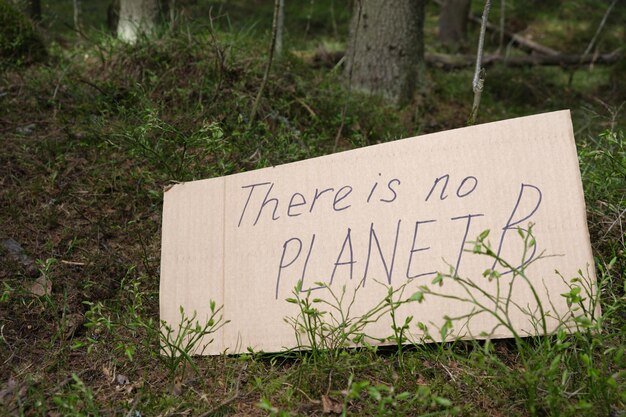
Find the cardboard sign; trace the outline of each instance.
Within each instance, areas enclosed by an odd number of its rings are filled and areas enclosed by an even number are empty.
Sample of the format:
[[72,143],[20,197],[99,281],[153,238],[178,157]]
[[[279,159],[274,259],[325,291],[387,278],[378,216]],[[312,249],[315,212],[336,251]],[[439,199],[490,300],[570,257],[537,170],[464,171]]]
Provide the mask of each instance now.
[[[559,317],[565,321],[571,309],[562,295],[570,290],[566,283],[581,271],[594,292],[595,278],[580,174],[569,110],[469,127],[381,144],[294,163],[223,177],[175,185],[164,194],[160,299],[160,318],[176,329],[181,320],[181,306],[189,317],[195,312],[200,323],[208,317],[210,300],[214,300],[229,323],[204,341],[195,353],[211,354],[244,352],[248,350],[271,352],[297,347],[296,331],[285,319],[299,316],[298,306],[286,301],[302,280],[301,298],[310,290],[312,298],[332,300],[328,289],[315,283],[324,283],[338,294],[345,285],[347,299],[355,297],[350,313],[354,317],[365,313],[387,296],[388,287],[403,288],[406,298],[425,284],[444,295],[427,295],[423,301],[404,304],[396,313],[398,323],[413,315],[407,334],[414,342],[424,336],[424,323],[434,341],[446,336],[437,330],[448,317],[470,316],[463,324],[455,323],[448,337],[496,338],[512,335],[490,313],[470,314],[476,307],[462,300],[469,293],[452,278],[443,280],[443,285],[431,284],[438,272],[479,284],[472,292],[478,301],[487,299],[485,294],[510,293],[509,321],[518,334],[531,335],[542,331],[537,326],[538,301],[528,283],[533,285],[547,319],[548,332],[556,328]],[[519,277],[510,288],[514,274],[491,257],[472,252],[473,242],[485,229],[495,254],[517,268],[524,258],[526,280]],[[392,332],[388,314],[364,329],[371,343],[382,343]],[[500,278],[482,276],[489,268],[501,274]],[[532,223],[532,242],[522,239]]]

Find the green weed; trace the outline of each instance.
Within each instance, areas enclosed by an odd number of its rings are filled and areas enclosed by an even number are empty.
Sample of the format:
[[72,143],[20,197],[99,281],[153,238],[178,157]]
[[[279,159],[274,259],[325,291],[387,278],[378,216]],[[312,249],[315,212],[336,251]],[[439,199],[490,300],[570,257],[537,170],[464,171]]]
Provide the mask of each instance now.
[[210,304],[210,314],[207,320],[201,324],[196,318],[197,316],[195,312],[192,316],[186,316],[182,307],[180,308],[181,320],[176,329],[173,329],[172,326],[162,321],[159,336],[161,348],[162,359],[172,378],[181,368],[184,376],[184,367],[181,367],[182,364],[188,364],[198,373],[198,369],[192,359],[192,355],[202,355],[207,345],[212,343],[213,339],[207,341],[206,338],[220,329],[229,322],[224,320],[221,314],[222,306],[217,307],[215,302],[211,299]]
[[[311,290],[305,291],[306,295],[302,296],[302,284],[300,280],[292,292],[294,297],[285,300],[289,303],[296,304],[299,309],[299,315],[285,319],[293,328],[295,332],[298,350],[310,350],[310,355],[314,362],[322,361],[331,364],[337,360],[343,349],[353,346],[360,346],[369,347],[373,341],[384,342],[387,338],[373,338],[366,333],[367,326],[390,314],[395,318],[394,314],[398,307],[413,300],[402,298],[406,285],[396,289],[389,287],[387,296],[361,315],[356,316],[352,314],[352,308],[356,300],[360,286],[356,287],[348,298],[345,284],[338,293],[326,283],[316,283],[315,285],[324,290],[328,296],[324,298],[311,298]],[[394,320],[393,335],[388,339],[399,344],[404,342],[404,326],[397,327]]]
[[68,389],[63,392],[54,395],[52,400],[59,412],[66,416],[71,417],[94,416],[100,415],[99,408],[96,403],[94,393],[76,374],[71,374],[72,381]]
[[[527,410],[531,416],[541,415],[546,412],[552,415],[611,415],[614,406],[623,401],[624,389],[616,383],[624,374],[623,351],[614,352],[601,349],[608,343],[603,332],[605,320],[614,312],[615,306],[609,307],[602,317],[597,315],[601,291],[609,279],[604,273],[598,285],[599,291],[581,270],[578,276],[568,280],[560,276],[570,290],[561,295],[569,307],[569,312],[563,316],[558,316],[551,299],[548,306],[543,304],[538,294],[541,290],[526,274],[527,265],[541,260],[544,254],[530,260],[526,259],[535,244],[531,226],[528,231],[518,230],[523,240],[525,249],[518,268],[496,255],[487,239],[489,232],[483,232],[473,244],[472,252],[494,259],[499,267],[512,271],[512,277],[503,282],[502,274],[491,268],[483,273],[484,280],[497,282],[495,294],[487,293],[480,282],[454,275],[438,275],[433,281],[433,285],[442,285],[449,280],[464,289],[464,295],[451,295],[426,286],[421,287],[419,299],[433,296],[467,304],[473,308],[469,313],[458,317],[448,317],[441,329],[442,340],[449,334],[453,323],[459,323],[462,329],[471,318],[484,314],[490,315],[498,321],[493,330],[482,335],[488,340],[481,346],[475,342],[477,351],[482,355],[481,360],[494,366],[499,370],[498,374],[511,384],[521,383],[524,388],[523,401]],[[498,328],[502,328],[513,337],[520,367],[511,369],[493,350],[493,343],[489,338]],[[534,302],[528,305],[519,305],[513,299],[513,286],[519,280],[533,294]],[[533,327],[537,337],[529,338],[517,331],[511,319],[513,311],[524,316]]]
[[223,319],[221,306],[217,306],[214,301],[210,301],[210,313],[206,320],[198,320],[196,312],[188,316],[181,307],[180,322],[174,325],[162,321],[158,322],[148,315],[144,303],[144,294],[140,287],[141,281],[130,279],[125,287],[129,297],[126,307],[115,306],[107,308],[103,303],[85,303],[89,306],[85,327],[92,330],[86,343],[80,342],[74,344],[73,349],[79,349],[87,346],[87,352],[91,353],[102,344],[101,338],[107,337],[106,341],[114,346],[113,350],[123,356],[131,363],[135,360],[135,354],[139,349],[151,353],[150,358],[161,362],[167,371],[169,380],[173,382],[176,377],[183,379],[187,365],[196,372],[199,372],[192,355],[200,355],[212,340],[207,338],[229,322]]
[[229,160],[233,151],[231,143],[224,137],[224,133],[217,123],[204,122],[200,129],[189,134],[181,131],[172,125],[159,118],[155,109],[147,108],[142,115],[138,125],[132,132],[119,135],[119,139],[124,143],[124,147],[132,156],[144,159],[157,170],[164,171],[170,178],[180,181],[187,181],[208,176],[226,175],[232,171],[232,164]]

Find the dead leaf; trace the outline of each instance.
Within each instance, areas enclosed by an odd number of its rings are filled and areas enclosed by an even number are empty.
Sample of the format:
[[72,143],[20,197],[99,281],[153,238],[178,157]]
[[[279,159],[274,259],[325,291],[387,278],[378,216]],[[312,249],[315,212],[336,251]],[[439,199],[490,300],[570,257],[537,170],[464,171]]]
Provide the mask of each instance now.
[[10,377],[5,386],[0,391],[0,404],[4,404],[8,403],[8,399],[13,396],[13,392],[16,390],[17,386],[17,382],[14,378]]
[[117,385],[115,386],[115,390],[120,393],[122,393],[126,395],[131,395],[135,388],[134,385],[130,384],[126,384],[128,385]]
[[170,394],[174,396],[178,396],[181,395],[183,386],[182,381],[180,381],[177,377],[176,380],[170,385],[169,390]]
[[112,383],[114,380],[114,376],[113,378],[114,371],[111,371],[111,369],[104,365],[102,365],[102,372],[105,378]]
[[323,413],[328,414],[340,414],[343,410],[343,404],[338,401],[333,399],[326,395],[322,395],[322,409]]
[[129,378],[122,374],[118,373],[116,376],[115,380],[117,384],[115,388],[117,392],[121,392],[127,394],[125,395],[130,395],[133,391],[135,387],[132,383],[131,385]]
[[122,385],[126,385],[130,383],[130,381],[125,375],[121,374],[117,374],[116,379],[117,384]]
[[83,315],[78,313],[72,313],[67,315],[65,319],[66,323],[65,324],[64,334],[66,339],[68,339],[73,336],[76,331],[82,326],[85,321]]
[[30,288],[30,292],[35,295],[38,296],[50,295],[52,291],[52,281],[44,275],[40,275],[35,282],[33,282]]

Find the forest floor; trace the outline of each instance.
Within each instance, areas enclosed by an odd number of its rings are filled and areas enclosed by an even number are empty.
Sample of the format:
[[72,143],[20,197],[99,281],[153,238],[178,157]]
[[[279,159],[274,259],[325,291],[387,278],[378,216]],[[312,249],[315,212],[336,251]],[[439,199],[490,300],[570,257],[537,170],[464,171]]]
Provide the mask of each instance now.
[[[411,103],[400,110],[377,98],[347,91],[339,69],[323,55],[344,48],[349,12],[330,1],[318,1],[310,11],[302,8],[287,9],[288,53],[274,65],[256,123],[247,120],[264,71],[272,2],[256,2],[255,9],[240,0],[229,5],[215,1],[213,26],[208,23],[210,1],[194,13],[207,21],[188,25],[184,19],[156,39],[128,46],[95,29],[80,39],[53,18],[48,27],[50,57],[46,63],[3,70],[0,81],[0,415],[220,416],[225,415],[329,415],[626,416],[626,222],[626,169],[624,65],[569,68],[541,66],[519,68],[489,67],[478,123],[569,108],[572,112],[604,317],[584,326],[584,331],[513,341],[436,343],[396,348],[345,350],[329,352],[197,357],[172,362],[159,354],[158,294],[163,187],[176,182],[220,176],[333,153],[337,132],[344,121],[339,151],[464,126],[472,104],[471,69],[450,71],[428,66],[422,88]],[[568,52],[583,50],[595,29],[548,8],[528,25],[527,34],[541,34],[541,41]],[[443,49],[435,39],[437,8],[430,4],[426,24],[427,52]],[[497,36],[489,37],[488,49],[497,49]],[[617,42],[607,35],[607,50]],[[60,9],[58,15],[71,15],[71,11]]]

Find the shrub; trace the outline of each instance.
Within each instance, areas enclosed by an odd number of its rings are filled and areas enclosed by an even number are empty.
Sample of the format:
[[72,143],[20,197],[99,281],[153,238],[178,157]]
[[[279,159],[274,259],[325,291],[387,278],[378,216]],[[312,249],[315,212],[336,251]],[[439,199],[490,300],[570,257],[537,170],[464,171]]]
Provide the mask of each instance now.
[[42,40],[33,24],[28,17],[23,14],[6,0],[0,0],[0,68],[8,66],[29,64],[34,62],[43,60],[47,54],[45,47]]

